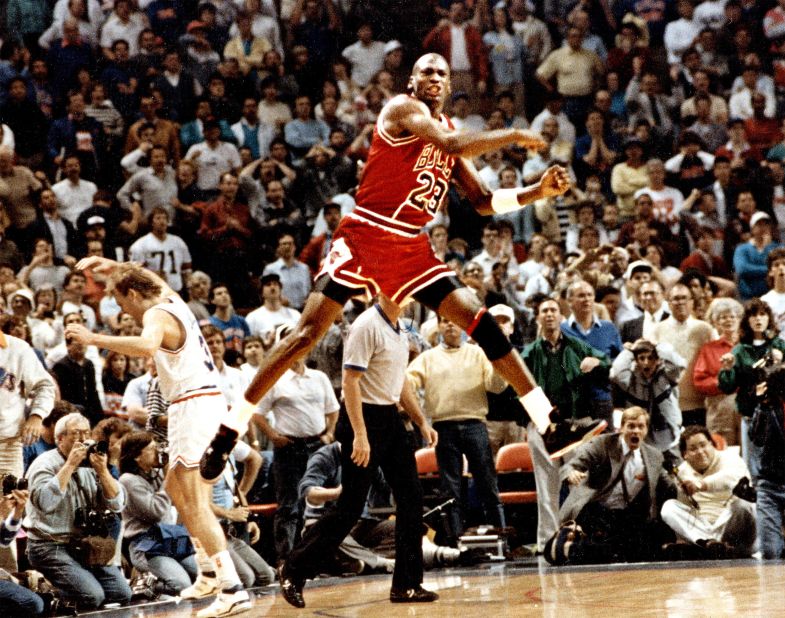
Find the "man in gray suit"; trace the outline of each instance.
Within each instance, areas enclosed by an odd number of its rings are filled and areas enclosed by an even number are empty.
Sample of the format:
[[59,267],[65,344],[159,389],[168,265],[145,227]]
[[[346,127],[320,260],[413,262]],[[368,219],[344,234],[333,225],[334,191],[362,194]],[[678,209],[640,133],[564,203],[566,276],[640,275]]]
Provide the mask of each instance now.
[[562,466],[559,476],[570,484],[571,491],[560,510],[561,528],[546,546],[545,557],[554,564],[651,560],[660,546],[658,535],[661,529],[659,511],[664,500],[675,495],[674,483],[663,469],[663,456],[656,448],[643,442],[648,431],[649,417],[644,408],[632,407],[623,411],[621,433],[598,436],[577,450],[574,457]]

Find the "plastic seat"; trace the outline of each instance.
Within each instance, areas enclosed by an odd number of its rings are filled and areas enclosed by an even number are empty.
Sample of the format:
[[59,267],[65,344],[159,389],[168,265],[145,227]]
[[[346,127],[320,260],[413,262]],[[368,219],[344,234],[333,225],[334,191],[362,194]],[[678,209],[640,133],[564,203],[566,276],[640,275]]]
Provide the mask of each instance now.
[[263,517],[273,517],[278,507],[278,503],[265,503],[263,504],[249,504],[248,508],[251,513],[257,514]]
[[717,433],[712,433],[712,439],[714,443],[716,449],[721,451],[727,449],[727,442],[725,438],[721,434]]
[[415,457],[418,475],[420,476],[429,478],[438,476],[439,470],[435,451],[435,447],[418,449],[415,453]]
[[[533,476],[533,464],[528,443],[520,442],[503,446],[498,452],[496,460],[496,470],[501,486],[505,476],[518,475],[522,477],[520,480]],[[502,504],[528,504],[537,502],[537,495],[535,490],[516,490],[512,491],[500,491],[500,497]]]

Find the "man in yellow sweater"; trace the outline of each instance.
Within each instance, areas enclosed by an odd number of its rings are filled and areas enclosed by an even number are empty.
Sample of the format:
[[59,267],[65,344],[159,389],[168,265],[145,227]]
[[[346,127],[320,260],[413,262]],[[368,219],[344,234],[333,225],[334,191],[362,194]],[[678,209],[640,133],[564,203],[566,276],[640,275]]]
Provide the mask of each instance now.
[[424,352],[412,361],[407,370],[407,377],[414,388],[424,392],[424,411],[440,437],[435,449],[440,472],[441,490],[445,498],[455,498],[456,506],[451,513],[452,532],[458,537],[463,533],[464,527],[461,509],[461,479],[465,454],[486,519],[485,523],[500,527],[505,526],[505,518],[499,494],[495,468],[485,423],[488,407],[486,391],[500,393],[508,384],[495,372],[479,346],[465,343],[460,328],[445,318],[439,317],[439,328],[441,342],[438,346]]

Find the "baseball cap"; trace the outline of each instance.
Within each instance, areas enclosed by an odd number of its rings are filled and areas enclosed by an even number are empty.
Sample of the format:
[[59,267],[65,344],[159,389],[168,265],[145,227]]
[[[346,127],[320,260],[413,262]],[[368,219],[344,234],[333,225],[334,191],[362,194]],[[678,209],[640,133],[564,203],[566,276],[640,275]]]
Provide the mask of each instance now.
[[280,276],[275,273],[269,273],[262,276],[260,280],[261,285],[264,286],[271,282],[275,282],[281,284]]
[[402,44],[397,40],[394,39],[387,42],[384,47],[384,56],[398,49],[402,49]]
[[514,312],[512,308],[505,304],[499,303],[489,308],[488,311],[492,316],[497,317],[505,317],[511,321],[511,322],[515,322],[515,317]]
[[36,306],[35,305],[33,293],[28,289],[22,288],[13,292],[9,297],[9,301],[11,301],[18,296],[22,297],[27,300],[32,307]]
[[644,260],[638,260],[629,264],[624,276],[625,279],[629,279],[637,272],[643,271],[651,273],[653,269],[650,263]]
[[88,218],[86,222],[87,228],[95,225],[105,225],[106,222],[104,218],[98,215],[95,215]]
[[765,220],[770,223],[771,219],[767,213],[758,211],[754,213],[750,219],[750,228],[754,227],[758,223]]

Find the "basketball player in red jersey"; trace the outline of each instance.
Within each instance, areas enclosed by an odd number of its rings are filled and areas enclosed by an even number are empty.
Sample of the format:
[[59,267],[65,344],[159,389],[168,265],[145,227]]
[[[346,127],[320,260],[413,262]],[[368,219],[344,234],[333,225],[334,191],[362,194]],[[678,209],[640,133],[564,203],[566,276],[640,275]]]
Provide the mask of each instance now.
[[452,270],[436,257],[422,228],[443,205],[450,181],[459,184],[481,215],[512,212],[541,198],[563,194],[571,186],[567,171],[557,165],[547,169],[539,182],[523,188],[488,190],[470,159],[512,143],[534,151],[546,145],[536,133],[515,129],[457,133],[441,110],[450,94],[450,68],[445,59],[437,54],[426,54],[415,63],[409,82],[409,94],[398,95],[388,102],[379,114],[368,159],[356,198],[357,207],[341,221],[334,235],[330,250],[296,328],[267,356],[245,393],[245,402],[233,409],[202,458],[201,473],[207,481],[219,476],[239,434],[244,433],[258,402],[295,360],[306,356],[341,312],[344,304],[351,296],[383,294],[399,305],[415,299],[461,327],[481,346],[495,368],[522,397],[522,404],[543,435],[553,456],[604,429],[604,425],[551,424],[552,406],[494,320],[471,291],[463,287]]

